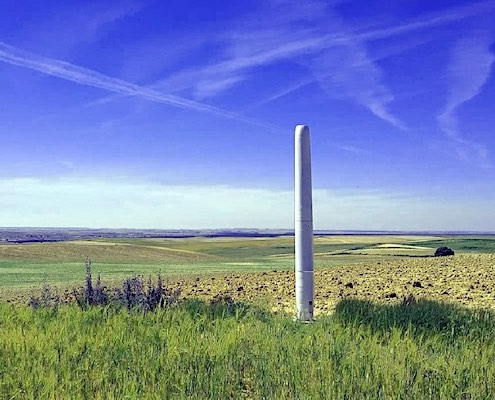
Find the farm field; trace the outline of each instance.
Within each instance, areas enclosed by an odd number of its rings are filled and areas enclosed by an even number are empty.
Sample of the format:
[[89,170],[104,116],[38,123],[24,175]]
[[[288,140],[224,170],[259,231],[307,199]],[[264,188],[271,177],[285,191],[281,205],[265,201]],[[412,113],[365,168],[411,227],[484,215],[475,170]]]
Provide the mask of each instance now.
[[[161,274],[171,287],[181,287],[183,297],[207,300],[218,294],[226,294],[247,303],[255,303],[273,311],[293,313],[294,299],[294,241],[292,237],[269,238],[196,238],[174,239],[104,239],[66,242],[0,245],[0,299],[25,301],[27,295],[39,289],[44,279],[51,285],[66,289],[66,300],[70,298],[70,287],[83,282],[85,277],[84,261],[87,256],[93,262],[93,276],[100,272],[105,284],[118,285],[123,278],[137,274],[145,276]],[[369,299],[391,303],[397,302],[411,294],[424,298],[458,303],[466,306],[495,308],[495,294],[493,280],[495,264],[495,237],[485,236],[446,237],[424,236],[321,236],[314,239],[315,265],[315,315],[330,313],[339,301],[346,298]],[[456,251],[455,257],[439,258],[430,257],[439,246],[449,246]]]
[[[495,237],[332,236],[315,238],[315,321],[309,325],[293,322],[294,306],[293,237],[259,239],[219,238],[103,240],[0,246],[0,398],[147,398],[239,398],[356,398],[379,399],[456,398],[487,399],[495,393],[495,332]],[[161,270],[167,287],[182,289],[179,303],[150,313],[100,306],[84,310],[73,304],[34,309],[25,306],[26,297],[40,290],[44,275],[48,284],[59,289],[63,300],[72,300],[70,287],[84,285],[84,258],[93,260],[93,278],[101,270],[103,282],[117,285],[120,279],[136,274],[155,276]],[[439,246],[448,246],[456,251],[455,257],[430,257]]]

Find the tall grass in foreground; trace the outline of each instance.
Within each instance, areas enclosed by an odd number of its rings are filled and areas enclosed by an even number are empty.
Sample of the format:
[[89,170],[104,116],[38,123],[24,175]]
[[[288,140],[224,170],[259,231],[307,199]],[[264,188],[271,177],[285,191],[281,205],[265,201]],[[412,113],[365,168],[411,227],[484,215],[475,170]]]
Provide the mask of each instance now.
[[341,302],[334,315],[309,324],[294,323],[289,317],[271,315],[243,305],[234,306],[229,302],[183,301],[175,306],[147,313],[123,308],[97,307],[82,310],[75,306],[61,306],[58,310],[0,304],[0,398],[39,399],[131,399],[195,398],[206,399],[248,398],[287,399],[406,399],[439,398],[482,399],[493,398],[495,391],[495,351],[494,314],[430,302],[412,300],[398,306],[388,306],[353,300]]

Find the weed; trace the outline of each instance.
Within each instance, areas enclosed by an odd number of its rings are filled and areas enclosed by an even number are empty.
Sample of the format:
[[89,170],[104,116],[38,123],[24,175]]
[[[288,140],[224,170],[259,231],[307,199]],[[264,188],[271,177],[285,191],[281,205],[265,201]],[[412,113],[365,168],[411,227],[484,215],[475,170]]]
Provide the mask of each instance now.
[[[161,273],[159,273],[155,285],[150,275],[145,287],[143,277],[139,275],[124,279],[121,289],[113,289],[103,285],[101,281],[101,273],[98,273],[95,284],[93,286],[92,269],[92,265],[90,260],[86,259],[84,264],[86,273],[85,284],[83,288],[73,289],[72,293],[75,300],[80,309],[85,310],[93,306],[106,306],[110,305],[119,308],[123,306],[130,310],[135,309],[143,311],[152,311],[158,308],[162,308],[170,306],[178,301],[181,291],[180,289],[170,289],[164,287]],[[60,303],[60,298],[57,291],[52,296],[52,290],[45,276],[41,291],[41,297],[31,297],[27,303],[33,308],[47,308],[52,307],[57,310]]]
[[58,289],[55,289],[55,293],[52,293],[52,289],[47,280],[46,274],[45,273],[41,290],[41,297],[31,296],[28,300],[27,304],[35,309],[41,308],[50,309],[50,307],[55,314],[57,312],[60,304],[60,297],[58,293]]

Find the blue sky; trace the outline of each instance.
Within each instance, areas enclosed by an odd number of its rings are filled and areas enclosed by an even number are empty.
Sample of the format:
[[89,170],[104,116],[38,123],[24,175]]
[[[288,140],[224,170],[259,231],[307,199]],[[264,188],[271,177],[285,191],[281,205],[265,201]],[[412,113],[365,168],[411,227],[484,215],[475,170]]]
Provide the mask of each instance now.
[[0,226],[69,226],[147,228],[289,228],[293,226],[293,132],[296,124],[310,125],[312,143],[315,228],[322,229],[447,230],[495,230],[495,72],[495,1],[437,1],[409,0],[394,2],[350,0],[315,2],[269,0],[259,1],[49,1],[22,0],[0,2]]

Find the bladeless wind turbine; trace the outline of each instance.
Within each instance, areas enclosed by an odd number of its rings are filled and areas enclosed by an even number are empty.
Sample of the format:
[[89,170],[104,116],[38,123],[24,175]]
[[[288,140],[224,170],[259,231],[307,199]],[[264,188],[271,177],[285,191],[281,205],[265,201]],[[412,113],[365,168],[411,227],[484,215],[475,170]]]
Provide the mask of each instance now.
[[297,125],[295,129],[295,247],[295,280],[296,302],[296,318],[302,321],[309,321],[313,319],[314,301],[314,279],[313,256],[313,226],[312,203],[311,163],[310,140],[310,134],[308,126],[302,125]]

